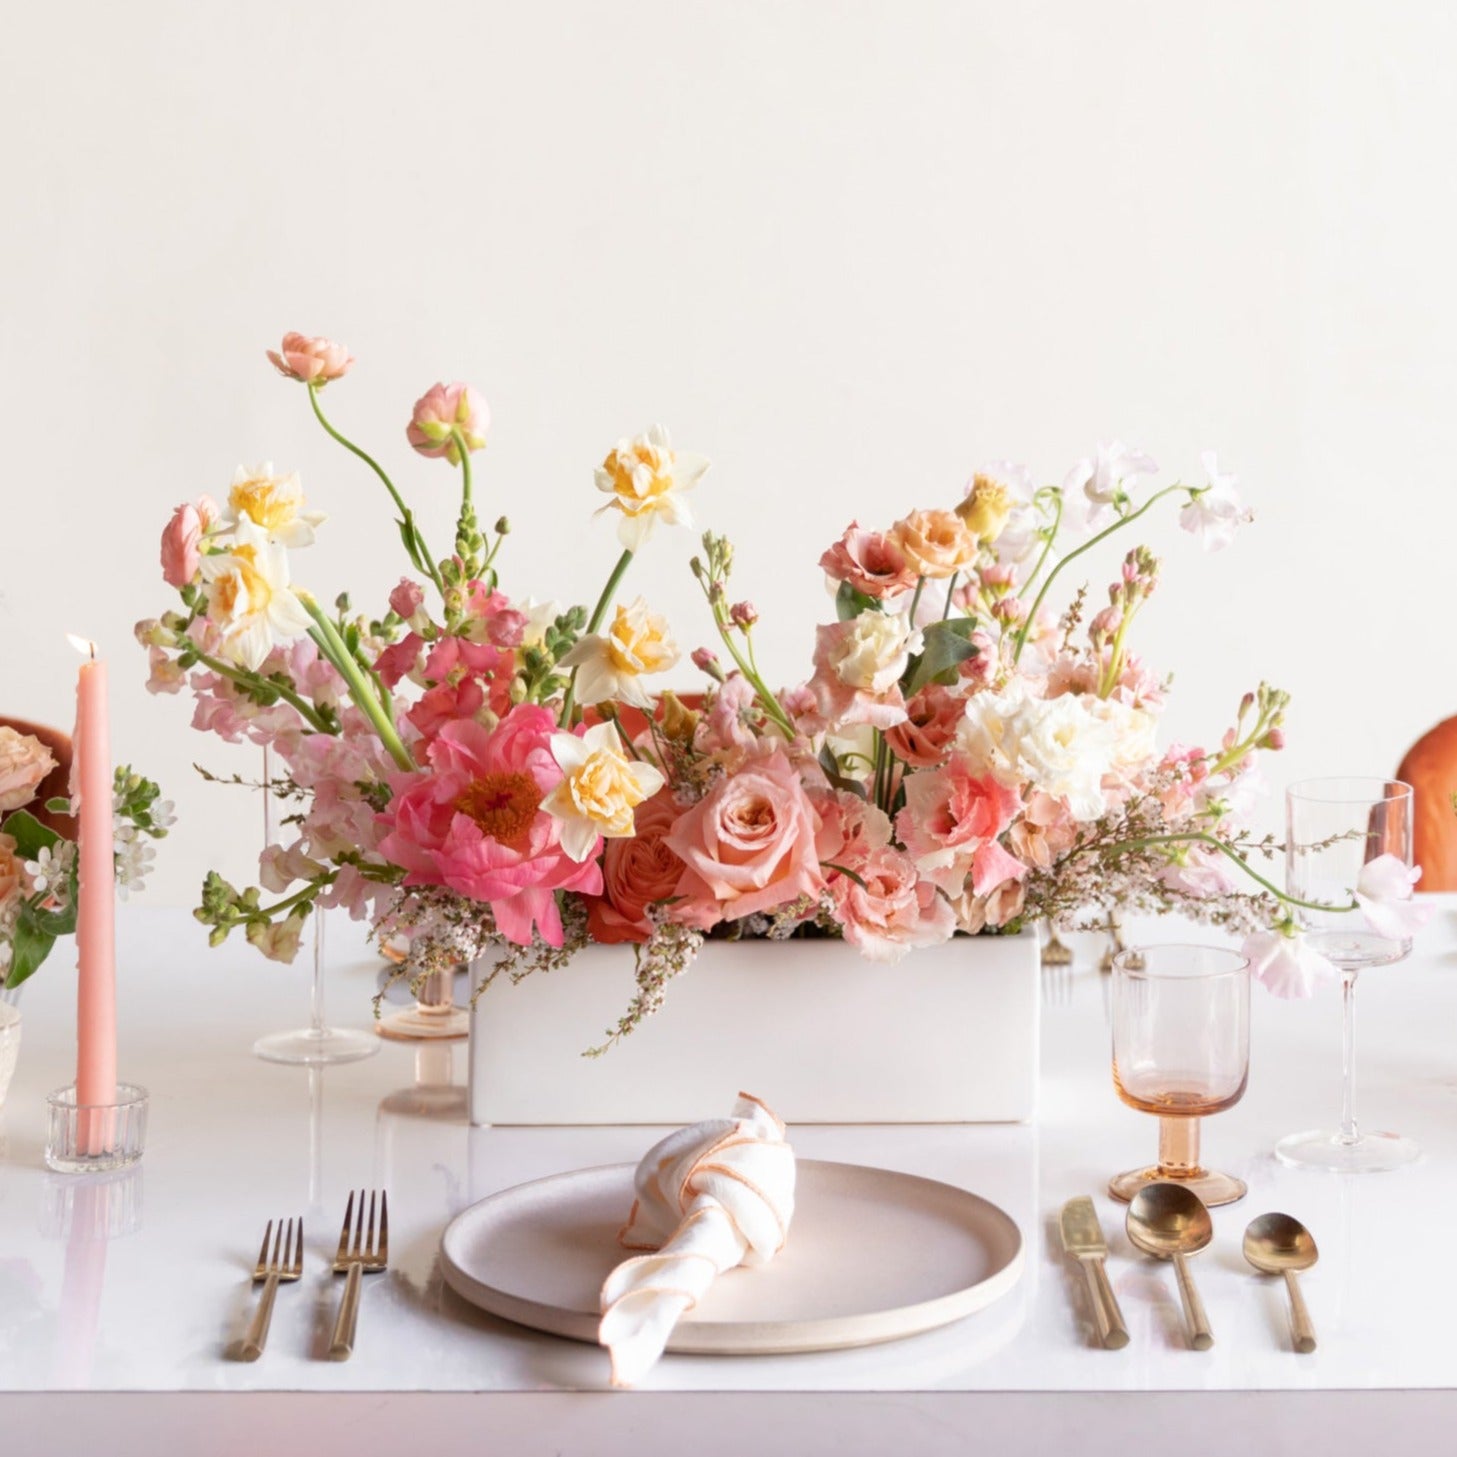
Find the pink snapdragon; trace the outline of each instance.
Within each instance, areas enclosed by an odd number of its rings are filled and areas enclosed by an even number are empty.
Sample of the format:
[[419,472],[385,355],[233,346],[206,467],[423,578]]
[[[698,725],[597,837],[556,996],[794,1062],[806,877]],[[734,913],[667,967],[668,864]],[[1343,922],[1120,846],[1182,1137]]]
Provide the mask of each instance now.
[[490,417],[489,407],[483,396],[468,383],[456,382],[449,384],[437,383],[416,401],[406,433],[410,444],[421,454],[431,458],[446,457],[453,464],[459,464],[462,444],[467,452],[474,452],[485,447]]
[[388,599],[391,610],[402,620],[409,620],[421,607],[425,596],[420,585],[408,578],[402,577],[397,585],[391,592]]

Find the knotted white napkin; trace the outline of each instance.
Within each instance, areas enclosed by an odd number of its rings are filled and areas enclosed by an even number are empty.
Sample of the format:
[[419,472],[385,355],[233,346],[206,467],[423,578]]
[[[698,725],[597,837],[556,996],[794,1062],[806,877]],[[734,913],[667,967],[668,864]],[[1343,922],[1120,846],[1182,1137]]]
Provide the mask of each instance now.
[[679,1318],[694,1306],[719,1275],[738,1266],[763,1265],[783,1248],[794,1207],[795,1161],[782,1121],[757,1098],[740,1093],[731,1118],[702,1121],[667,1136],[646,1153],[635,1174],[636,1199],[618,1241],[624,1248],[655,1251],[623,1261],[608,1277],[602,1289],[599,1340],[611,1353],[613,1386],[631,1386],[658,1360]]

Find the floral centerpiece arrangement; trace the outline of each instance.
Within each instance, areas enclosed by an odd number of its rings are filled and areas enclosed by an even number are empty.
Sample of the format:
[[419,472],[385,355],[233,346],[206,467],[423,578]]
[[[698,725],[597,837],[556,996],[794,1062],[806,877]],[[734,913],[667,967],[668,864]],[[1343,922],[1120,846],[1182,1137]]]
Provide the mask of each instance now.
[[[79,866],[75,842],[41,821],[31,809],[43,782],[57,765],[53,753],[39,738],[0,725],[0,888],[0,985],[12,989],[21,985],[46,961],[58,937],[75,933]],[[158,785],[122,765],[115,772],[113,804],[115,880],[122,897],[141,888],[156,856],[151,841],[163,838],[174,821],[172,802],[161,799]],[[70,801],[60,797],[45,804],[53,815],[69,815]]]
[[1156,743],[1167,683],[1132,651],[1132,627],[1159,584],[1160,562],[1142,545],[1125,552],[1101,603],[1079,587],[1059,610],[1051,599],[1087,554],[1167,502],[1207,548],[1223,547],[1248,518],[1232,478],[1205,456],[1206,482],[1139,491],[1155,462],[1115,442],[1077,464],[1060,485],[1038,485],[1024,468],[1000,462],[975,476],[963,498],[866,528],[854,522],[818,556],[833,605],[816,631],[806,680],[776,691],[758,669],[755,608],[731,591],[732,546],[710,531],[692,562],[718,642],[690,653],[706,688],[683,698],[659,684],[682,656],[667,623],[627,580],[662,528],[691,525],[689,497],[708,466],[655,427],[608,450],[593,478],[622,550],[596,603],[565,608],[501,589],[505,516],[484,527],[473,462],[488,440],[488,405],[469,384],[436,384],[417,401],[404,432],[415,451],[459,472],[460,506],[449,551],[436,553],[391,475],[324,415],[323,395],[355,362],[341,344],[289,333],[270,361],[301,386],[318,424],[382,482],[412,571],[366,613],[344,596],[325,605],[301,581],[301,556],[323,524],[294,473],[240,467],[220,503],[206,496],[176,509],[162,536],[162,570],[180,605],[139,627],[156,692],[192,691],[195,727],[271,747],[285,766],[292,838],[264,850],[259,887],[240,890],[210,873],[197,914],[216,943],[238,928],[268,957],[291,960],[312,907],[340,907],[410,945],[404,971],[413,978],[494,951],[509,978],[558,964],[588,942],[636,944],[638,993],[609,1042],[653,1012],[707,937],[838,936],[882,961],[963,933],[1011,932],[1038,918],[1062,924],[1097,908],[1170,911],[1258,935],[1259,968],[1282,991],[1304,988],[1314,967],[1277,889],[1248,863],[1274,846],[1241,828],[1261,751],[1280,748],[1286,694],[1263,685],[1243,698],[1232,723],[1207,746]]

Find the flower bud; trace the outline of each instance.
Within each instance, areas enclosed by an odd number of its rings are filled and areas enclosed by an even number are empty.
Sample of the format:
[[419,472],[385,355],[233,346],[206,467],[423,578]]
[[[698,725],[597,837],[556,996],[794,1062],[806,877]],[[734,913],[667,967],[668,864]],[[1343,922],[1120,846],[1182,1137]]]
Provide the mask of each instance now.
[[437,383],[416,402],[407,429],[408,442],[421,454],[430,457],[447,457],[452,464],[459,464],[462,442],[466,451],[472,453],[484,447],[490,418],[489,408],[483,396],[471,386],[462,382],[449,384]]
[[752,603],[748,601],[741,601],[732,605],[730,609],[730,617],[734,625],[745,631],[750,629],[758,622],[758,614]]
[[978,474],[974,477],[971,491],[954,510],[972,534],[985,544],[993,543],[998,539],[1005,527],[1011,511],[1011,499],[1006,487],[989,476]]
[[691,659],[696,666],[715,680],[721,683],[725,681],[724,674],[717,657],[711,650],[705,647],[698,647],[691,655]]
[[659,695],[663,711],[660,727],[664,737],[673,742],[688,744],[692,742],[700,715],[687,708],[671,690],[665,690]]

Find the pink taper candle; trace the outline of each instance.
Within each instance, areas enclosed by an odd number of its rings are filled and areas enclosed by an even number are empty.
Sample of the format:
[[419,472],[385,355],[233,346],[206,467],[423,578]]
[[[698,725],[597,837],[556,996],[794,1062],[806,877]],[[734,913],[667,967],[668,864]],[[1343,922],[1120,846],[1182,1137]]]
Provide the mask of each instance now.
[[79,671],[77,720],[73,741],[76,792],[80,794],[78,839],[79,885],[77,913],[78,991],[76,1100],[79,1105],[111,1105],[116,1098],[116,1007],[115,996],[113,772],[110,757],[106,663],[95,658],[95,644],[73,640],[90,655]]

